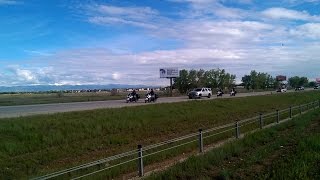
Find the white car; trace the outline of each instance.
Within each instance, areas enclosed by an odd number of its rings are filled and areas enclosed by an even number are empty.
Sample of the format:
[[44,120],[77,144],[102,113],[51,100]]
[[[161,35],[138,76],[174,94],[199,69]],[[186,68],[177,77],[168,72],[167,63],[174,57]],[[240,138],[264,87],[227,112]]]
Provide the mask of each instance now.
[[206,97],[210,98],[212,96],[212,92],[211,88],[207,88],[203,87],[204,88],[196,88],[189,92],[188,95],[189,99],[197,98]]
[[298,86],[300,87],[296,87],[295,90],[295,91],[304,90],[304,87],[302,86]]
[[287,90],[287,88],[280,88],[275,91],[277,92],[286,92]]

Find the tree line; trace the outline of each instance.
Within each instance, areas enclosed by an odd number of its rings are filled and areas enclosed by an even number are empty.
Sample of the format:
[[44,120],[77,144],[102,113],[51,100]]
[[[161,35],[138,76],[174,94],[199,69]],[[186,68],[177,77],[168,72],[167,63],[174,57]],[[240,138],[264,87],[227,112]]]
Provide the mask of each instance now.
[[[179,90],[180,93],[185,93],[194,88],[201,87],[208,87],[214,89],[218,88],[225,89],[230,89],[235,87],[235,83],[236,75],[227,72],[223,69],[219,69],[203,70],[204,69],[197,70],[191,69],[193,70],[188,70],[182,69],[184,70],[180,70],[180,77],[175,78],[173,86],[174,88]],[[281,81],[279,81],[274,77],[267,73],[262,72],[258,72],[253,69],[249,74],[245,75],[241,78],[242,84],[246,89],[251,90],[261,89],[263,90],[273,88],[271,89],[275,89],[281,87]],[[308,77],[303,77],[295,76],[288,79],[288,85],[294,88],[300,86],[314,86],[316,82],[309,82]]]
[[184,93],[188,92],[188,90],[199,87],[219,88],[229,88],[234,86],[235,84],[236,75],[235,75],[228,73],[223,69],[214,69],[208,70],[206,71],[202,69],[198,70],[189,70],[189,71],[184,69],[180,71],[180,77],[179,77],[174,80],[174,85],[173,83],[174,88],[178,89],[180,93]]

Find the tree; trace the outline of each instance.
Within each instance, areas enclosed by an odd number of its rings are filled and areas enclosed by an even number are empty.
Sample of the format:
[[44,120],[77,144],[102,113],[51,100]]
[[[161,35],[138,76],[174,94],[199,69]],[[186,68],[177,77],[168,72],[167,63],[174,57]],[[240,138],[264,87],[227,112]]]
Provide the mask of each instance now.
[[246,76],[242,77],[242,82],[243,82],[246,89],[249,90],[251,86],[251,76],[249,75],[244,75]]
[[270,75],[268,73],[264,73],[258,72],[254,70],[253,69],[250,73],[250,75],[246,75],[243,77],[242,78],[242,82],[243,82],[246,89],[249,90],[250,88],[254,90],[255,89],[264,89],[276,86],[277,84],[275,78],[274,78]]
[[257,89],[258,81],[258,73],[254,70],[253,69],[250,73],[251,79],[251,89]]
[[197,80],[198,82],[197,75],[197,71],[195,70],[190,70],[189,73],[188,77],[189,83],[189,87],[192,88],[196,88],[197,86]]
[[204,74],[205,76],[205,71],[203,69],[199,69],[201,70],[197,71],[197,87],[203,87],[205,84],[205,79]]
[[307,77],[300,77],[299,84],[299,86],[307,86],[309,81]]
[[309,88],[310,87],[312,87],[316,86],[316,82],[312,81],[308,83]]
[[294,87],[294,88],[299,86],[299,84],[300,78],[297,76],[293,76],[295,77],[290,77],[288,80],[289,85],[292,87]]
[[288,80],[290,86],[296,88],[294,87],[303,86],[307,86],[309,81],[308,82],[308,78],[307,77],[303,77],[295,76],[294,77],[290,77]]
[[180,76],[174,79],[174,87],[178,89],[180,93],[186,93],[189,88],[189,80],[188,78],[189,74],[187,70],[181,70],[180,72]]

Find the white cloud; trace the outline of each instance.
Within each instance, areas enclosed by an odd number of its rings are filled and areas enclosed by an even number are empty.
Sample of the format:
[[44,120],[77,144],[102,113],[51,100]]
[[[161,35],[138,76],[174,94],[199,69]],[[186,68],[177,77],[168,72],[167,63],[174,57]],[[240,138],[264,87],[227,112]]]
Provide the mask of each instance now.
[[171,0],[172,2],[183,3],[187,3],[190,5],[190,9],[183,13],[182,12],[182,16],[198,18],[200,18],[208,16],[212,16],[212,15],[220,18],[231,19],[241,19],[249,15],[248,14],[247,12],[241,9],[237,8],[233,8],[224,6],[219,0],[185,0],[187,1],[179,0]]
[[320,40],[320,23],[309,23],[301,25],[294,29],[290,30],[290,33],[294,36],[296,36],[300,38],[310,38],[316,40]]
[[37,78],[32,72],[32,71],[25,69],[16,69],[16,75],[19,77],[17,78],[27,82],[33,82],[31,83],[38,82]]
[[120,73],[116,72],[112,74],[112,79],[115,80],[120,80],[122,75]]
[[96,17],[90,17],[88,20],[89,22],[102,25],[110,25],[114,24],[115,25],[120,24],[136,26],[140,27],[145,28],[155,29],[157,27],[154,25],[137,21],[126,20],[126,19],[114,17],[104,17],[98,16]]
[[46,56],[51,56],[52,54],[47,52],[35,50],[25,50],[23,51],[31,55],[35,55]]
[[247,21],[205,20],[187,20],[175,24],[168,28],[165,27],[160,29],[156,32],[158,36],[167,37],[178,39],[185,42],[185,46],[189,47],[200,48],[227,48],[242,47],[245,45],[256,45],[270,40],[279,37],[273,37],[280,33],[279,28],[270,24],[260,22],[256,21]]
[[320,16],[313,16],[308,13],[309,12],[303,11],[302,12],[300,11],[292,10],[284,8],[269,8],[271,9],[267,9],[261,13],[266,17],[273,19],[283,19],[296,20],[313,21],[318,21],[320,20]]
[[130,16],[130,18],[137,19],[145,19],[158,14],[158,13],[156,10],[152,9],[149,7],[122,7],[103,5],[96,5],[92,7],[91,7],[93,11],[96,11],[101,13],[102,14],[114,16]]
[[[59,52],[54,56],[47,59],[42,59],[42,65],[35,61],[29,63],[29,67],[14,67],[14,71],[18,78],[13,82],[6,81],[8,85],[25,83],[32,84],[78,85],[85,84],[108,84],[112,83],[129,84],[162,85],[167,85],[167,81],[159,78],[158,72],[160,67],[176,67],[189,69],[194,68],[198,69],[201,68],[207,69],[218,68],[224,68],[229,72],[234,73],[240,78],[253,69],[263,72],[267,72],[275,75],[279,73],[292,75],[300,75],[291,72],[301,73],[307,69],[311,69],[320,65],[317,59],[320,55],[320,45],[314,44],[303,48],[297,47],[276,46],[267,48],[266,47],[246,48],[185,48],[173,50],[161,50],[131,54],[114,54],[102,49],[74,49],[70,51]],[[315,72],[310,71],[309,74],[316,76]]]
[[284,0],[285,3],[297,5],[305,3],[319,3],[320,1],[320,0]]
[[156,26],[151,21],[151,19],[153,19],[157,17],[158,13],[159,12],[149,7],[123,7],[113,6],[98,4],[92,4],[85,7],[85,11],[88,15],[88,20],[89,22],[101,25],[116,25],[118,24],[134,26],[145,28],[149,28],[154,29]]

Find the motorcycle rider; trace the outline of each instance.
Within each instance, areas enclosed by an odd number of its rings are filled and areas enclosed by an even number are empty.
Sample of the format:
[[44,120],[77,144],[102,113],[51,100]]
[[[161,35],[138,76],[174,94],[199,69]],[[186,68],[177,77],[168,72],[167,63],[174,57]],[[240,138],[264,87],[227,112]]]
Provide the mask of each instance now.
[[155,94],[153,90],[154,89],[151,89],[150,94],[152,96],[156,95]]
[[218,97],[219,96],[222,96],[223,92],[221,88],[219,88],[217,92]]
[[151,99],[153,102],[156,98],[155,94],[153,89],[151,89],[151,91],[149,93],[151,97]]
[[135,89],[134,89],[131,94],[133,96],[137,95],[136,94],[136,93]]
[[137,95],[135,89],[131,92],[131,96],[132,95],[134,99],[137,99]]
[[231,96],[235,96],[236,93],[235,88],[232,88],[232,89],[230,93]]

